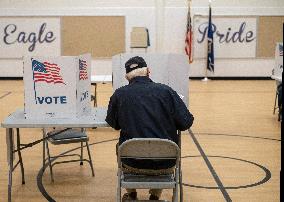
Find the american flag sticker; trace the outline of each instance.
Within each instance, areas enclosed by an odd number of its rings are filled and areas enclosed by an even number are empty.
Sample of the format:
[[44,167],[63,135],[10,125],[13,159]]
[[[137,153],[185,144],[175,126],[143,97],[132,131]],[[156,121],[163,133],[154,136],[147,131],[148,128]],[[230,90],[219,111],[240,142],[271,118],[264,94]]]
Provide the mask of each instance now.
[[35,83],[40,82],[50,83],[55,84],[65,84],[63,79],[61,75],[60,74],[60,67],[56,64],[45,61],[46,62],[40,62],[36,60],[32,60],[32,62],[33,78]]
[[85,60],[83,60],[79,59],[79,80],[87,80],[88,78],[87,68],[87,64]]

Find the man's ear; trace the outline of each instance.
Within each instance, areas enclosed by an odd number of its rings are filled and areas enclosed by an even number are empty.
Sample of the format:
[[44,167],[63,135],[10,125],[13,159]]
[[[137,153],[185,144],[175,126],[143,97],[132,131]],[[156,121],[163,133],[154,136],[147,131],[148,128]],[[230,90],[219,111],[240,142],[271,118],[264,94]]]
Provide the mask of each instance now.
[[149,78],[150,72],[150,70],[147,66],[147,75]]
[[129,80],[126,73],[125,76],[126,80],[130,81]]

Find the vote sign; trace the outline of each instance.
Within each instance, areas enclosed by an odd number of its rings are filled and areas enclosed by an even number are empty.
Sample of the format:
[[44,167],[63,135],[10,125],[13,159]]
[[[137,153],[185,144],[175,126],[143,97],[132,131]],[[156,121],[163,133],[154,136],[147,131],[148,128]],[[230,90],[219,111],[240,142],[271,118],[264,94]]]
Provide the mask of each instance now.
[[91,104],[90,106],[91,96],[90,90],[91,84],[90,78],[91,64],[91,54],[86,54],[75,57],[70,56],[52,57],[26,57],[24,61],[24,74],[25,96],[25,117],[29,119],[63,118],[72,118],[89,115],[91,110]]

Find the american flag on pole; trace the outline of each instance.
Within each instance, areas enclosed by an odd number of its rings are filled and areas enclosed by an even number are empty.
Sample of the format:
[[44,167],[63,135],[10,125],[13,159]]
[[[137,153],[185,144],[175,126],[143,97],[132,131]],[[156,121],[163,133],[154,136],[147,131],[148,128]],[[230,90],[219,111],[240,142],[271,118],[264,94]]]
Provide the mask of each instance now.
[[214,72],[214,51],[213,36],[212,21],[211,4],[209,4],[209,15],[208,30],[208,34],[207,36],[208,40],[208,44],[207,61],[207,69],[212,72]]
[[279,56],[283,56],[283,45],[279,44]]
[[190,2],[191,4],[191,0],[188,0],[188,5],[187,22],[186,32],[185,47],[185,51],[187,56],[188,54],[189,62],[190,63],[194,62],[193,61],[192,52],[192,35],[193,37],[192,28],[192,24],[190,11],[191,7]]
[[87,64],[86,61],[79,59],[79,80],[87,80],[88,78],[87,68]]
[[43,82],[56,84],[58,83],[65,84],[63,79],[61,75],[60,74],[60,67],[56,64],[48,62],[40,62],[36,60],[32,60],[32,67],[34,80],[35,84],[37,82]]

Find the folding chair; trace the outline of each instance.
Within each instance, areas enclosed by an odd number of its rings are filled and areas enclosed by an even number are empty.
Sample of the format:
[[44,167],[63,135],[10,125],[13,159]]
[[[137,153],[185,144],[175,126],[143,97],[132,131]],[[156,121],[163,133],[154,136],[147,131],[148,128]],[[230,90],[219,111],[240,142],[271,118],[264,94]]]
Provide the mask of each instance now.
[[[179,146],[175,143],[169,140],[154,138],[141,138],[137,139],[132,139],[125,142],[119,146],[118,151],[117,157],[118,163],[118,174],[117,197],[117,202],[121,201],[121,188],[130,189],[173,189],[173,202],[178,202],[178,189],[180,186],[180,201],[183,201],[182,185],[181,172],[181,166],[180,161],[181,157],[180,150]],[[124,173],[122,169],[122,159],[153,159],[157,160],[168,159],[172,159],[176,160],[175,170],[172,174],[160,175],[156,176],[134,174],[130,173]]]
[[282,82],[276,81],[276,89],[275,98],[273,110],[273,114],[275,114],[277,108],[278,110],[278,121],[280,121],[280,114],[282,109],[278,106],[277,101],[279,94],[279,88],[282,84]]
[[278,109],[277,103],[277,99],[279,94],[278,89],[278,85],[279,85],[277,81],[276,84],[276,90],[274,104],[273,110],[273,114],[275,114],[276,109]]
[[[50,170],[51,178],[52,182],[54,182],[53,171],[53,166],[57,164],[72,162],[80,162],[80,165],[83,165],[83,161],[84,161],[88,162],[91,168],[92,174],[92,176],[94,176],[94,172],[93,165],[90,152],[89,145],[88,143],[89,139],[85,132],[85,129],[77,130],[79,129],[73,129],[69,128],[71,129],[57,130],[53,130],[49,132],[46,131],[46,129],[43,129],[44,140],[43,153],[43,163],[45,164],[46,159],[45,158],[45,149],[46,147],[47,154],[47,158]],[[80,155],[75,153],[69,154],[63,154],[55,156],[51,156],[48,142],[52,143],[53,145],[57,145],[75,143],[80,143],[81,145],[80,150],[81,148],[81,153]],[[85,141],[85,146],[87,149],[89,159],[84,159],[83,156],[83,144]],[[80,158],[78,158],[70,160],[61,161],[57,161],[58,158],[67,157],[73,157],[71,156],[76,156]]]

